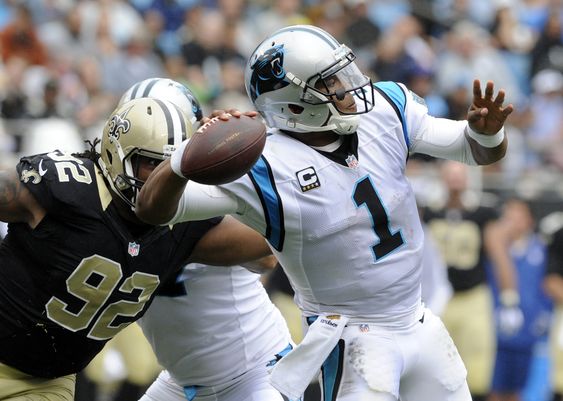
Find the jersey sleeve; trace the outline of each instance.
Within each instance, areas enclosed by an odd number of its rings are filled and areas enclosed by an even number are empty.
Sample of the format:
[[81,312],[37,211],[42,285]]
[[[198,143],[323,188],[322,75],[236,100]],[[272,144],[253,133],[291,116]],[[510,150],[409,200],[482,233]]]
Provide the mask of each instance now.
[[175,216],[167,224],[175,224],[181,222],[206,219],[227,214],[236,214],[238,211],[238,204],[236,200],[223,191],[220,187],[200,184],[192,181],[189,181],[180,199]]
[[52,153],[36,155],[22,158],[16,167],[21,182],[32,194],[41,206],[50,214],[66,213],[68,208],[87,210],[95,201],[95,197],[91,197],[91,191],[82,190],[88,186],[92,189],[96,184],[93,162],[76,158],[57,151]]
[[374,88],[389,105],[390,105],[401,125],[401,133],[399,141],[403,142],[407,149],[407,151],[410,147],[409,125],[406,114],[408,97],[406,89],[398,83],[390,81],[382,81],[374,84]]
[[465,137],[465,133],[467,126],[467,121],[458,121],[434,117],[428,114],[428,110],[424,100],[413,92],[407,89],[403,84],[391,82],[382,82],[375,85],[392,104],[403,126],[404,139],[409,151],[413,153],[422,153],[435,157],[458,161],[471,165],[477,165],[472,155],[470,146]]
[[22,158],[16,168],[21,181],[24,185],[32,194],[38,202],[47,212],[51,212],[61,206],[56,196],[53,192],[52,186],[55,181],[54,173],[55,169],[51,159],[47,157],[47,154],[42,154],[29,157]]
[[[179,222],[200,220],[228,214],[264,235],[268,229],[265,215],[272,219],[276,210],[273,205],[269,207],[272,202],[266,202],[274,191],[271,186],[265,189],[266,195],[259,191],[260,186],[256,182],[256,165],[248,174],[230,183],[217,186],[204,185],[189,181],[180,200],[175,216],[166,224],[175,224]],[[265,173],[257,175],[263,177]]]

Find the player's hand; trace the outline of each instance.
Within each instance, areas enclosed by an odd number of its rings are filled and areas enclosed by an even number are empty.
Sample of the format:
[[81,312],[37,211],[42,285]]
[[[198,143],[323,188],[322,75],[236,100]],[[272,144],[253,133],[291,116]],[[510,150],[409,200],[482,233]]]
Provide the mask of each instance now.
[[210,121],[212,118],[217,117],[221,120],[225,121],[232,117],[238,118],[242,115],[255,118],[259,114],[255,111],[250,111],[242,112],[236,109],[230,109],[228,110],[214,110],[209,117],[203,117],[200,122],[201,126],[202,125]]
[[512,103],[503,108],[503,103],[505,99],[505,92],[500,89],[495,99],[494,96],[494,85],[492,81],[487,81],[484,97],[482,94],[480,81],[476,79],[473,83],[473,98],[472,103],[469,109],[467,119],[469,123],[469,127],[474,131],[481,134],[490,135],[496,134],[503,126],[508,116],[513,112],[514,108]]
[[501,306],[497,311],[497,319],[499,334],[506,336],[512,336],[516,334],[521,329],[524,322],[524,318],[523,314],[521,310],[518,306]]

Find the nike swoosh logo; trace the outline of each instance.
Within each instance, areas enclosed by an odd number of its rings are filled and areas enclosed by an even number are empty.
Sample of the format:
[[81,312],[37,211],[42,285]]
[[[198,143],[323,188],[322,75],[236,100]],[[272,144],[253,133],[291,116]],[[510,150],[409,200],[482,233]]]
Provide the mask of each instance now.
[[43,161],[43,160],[44,159],[40,160],[39,167],[39,174],[40,176],[44,176],[47,172],[48,169],[43,169],[42,165]]

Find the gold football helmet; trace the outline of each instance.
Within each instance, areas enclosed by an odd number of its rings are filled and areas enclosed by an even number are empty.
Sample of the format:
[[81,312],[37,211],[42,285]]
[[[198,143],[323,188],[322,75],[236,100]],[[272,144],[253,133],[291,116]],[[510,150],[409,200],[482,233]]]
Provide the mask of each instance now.
[[137,177],[138,164],[141,157],[148,158],[157,163],[169,157],[172,152],[184,140],[191,135],[193,129],[187,115],[178,107],[167,101],[149,98],[138,98],[124,103],[117,107],[112,113],[106,123],[103,132],[99,164],[113,191],[134,210],[136,197],[144,182]]

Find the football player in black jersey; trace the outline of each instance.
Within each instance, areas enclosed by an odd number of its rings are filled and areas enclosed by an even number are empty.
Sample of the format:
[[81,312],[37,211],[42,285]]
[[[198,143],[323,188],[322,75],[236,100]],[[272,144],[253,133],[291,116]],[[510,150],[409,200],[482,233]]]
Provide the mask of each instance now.
[[86,366],[110,338],[143,314],[160,284],[189,262],[230,265],[260,258],[271,252],[260,235],[230,217],[166,226],[149,226],[139,221],[134,214],[135,197],[147,176],[192,130],[188,116],[170,102],[141,97],[125,103],[114,111],[105,125],[99,155],[93,148],[81,155],[66,154],[59,151],[22,158],[14,172],[0,172],[0,221],[9,222],[9,232],[0,246],[0,400],[22,397],[26,399],[73,400],[75,373]]

